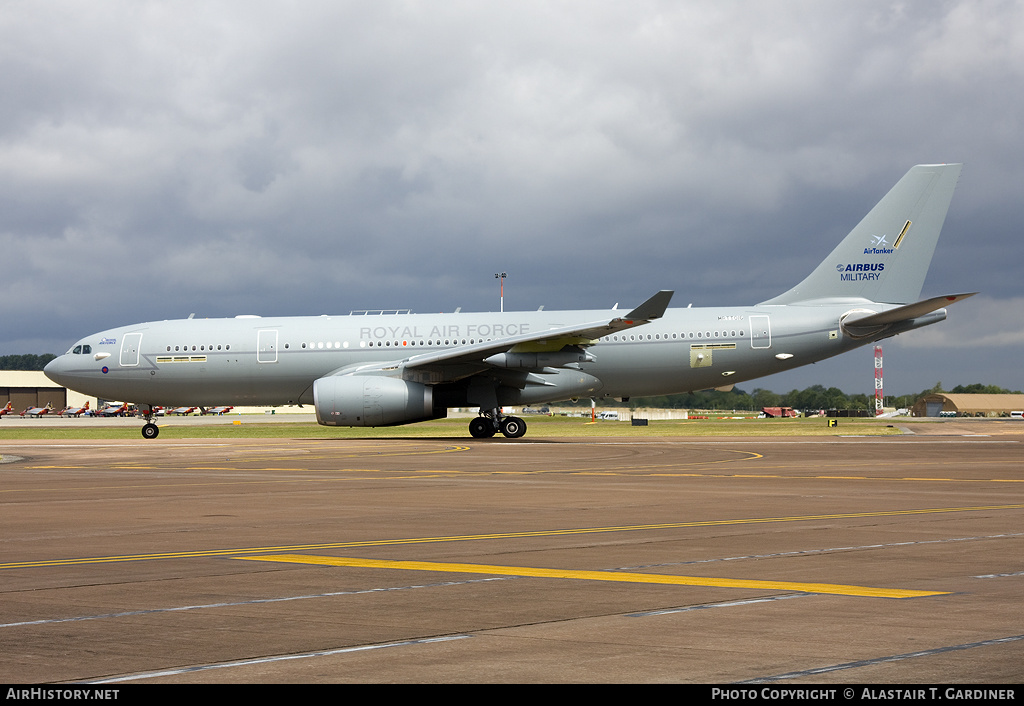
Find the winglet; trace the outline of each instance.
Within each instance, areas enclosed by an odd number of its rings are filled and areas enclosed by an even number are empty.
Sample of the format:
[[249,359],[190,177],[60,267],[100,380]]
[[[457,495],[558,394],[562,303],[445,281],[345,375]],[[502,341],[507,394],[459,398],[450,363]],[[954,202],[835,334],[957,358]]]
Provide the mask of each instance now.
[[674,293],[674,290],[661,290],[637,307],[621,318],[628,321],[647,321],[657,319],[663,316]]

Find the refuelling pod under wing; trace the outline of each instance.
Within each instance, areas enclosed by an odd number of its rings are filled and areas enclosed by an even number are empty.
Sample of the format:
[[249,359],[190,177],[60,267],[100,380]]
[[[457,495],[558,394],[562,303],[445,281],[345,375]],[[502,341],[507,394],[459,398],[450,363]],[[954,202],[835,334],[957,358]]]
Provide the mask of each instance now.
[[391,426],[442,418],[447,415],[447,408],[435,409],[433,401],[433,388],[419,383],[381,376],[334,376],[317,379],[313,386],[314,404],[318,423],[322,425],[361,427]]

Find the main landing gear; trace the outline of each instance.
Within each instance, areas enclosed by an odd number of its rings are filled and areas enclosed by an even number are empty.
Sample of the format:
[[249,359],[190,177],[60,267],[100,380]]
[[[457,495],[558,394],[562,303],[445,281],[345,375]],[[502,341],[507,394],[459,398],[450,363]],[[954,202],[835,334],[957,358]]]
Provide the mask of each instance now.
[[506,438],[521,438],[526,432],[526,422],[520,418],[512,416],[505,417],[501,415],[499,410],[481,410],[481,415],[473,419],[469,425],[470,434],[475,438],[481,439],[493,437],[499,430]]

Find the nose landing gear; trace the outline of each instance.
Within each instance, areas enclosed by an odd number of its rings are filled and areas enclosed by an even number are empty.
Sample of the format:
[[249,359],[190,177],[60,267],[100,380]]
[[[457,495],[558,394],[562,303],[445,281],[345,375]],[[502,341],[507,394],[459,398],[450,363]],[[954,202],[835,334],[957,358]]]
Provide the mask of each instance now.
[[159,433],[159,427],[152,421],[155,414],[152,405],[140,405],[141,415],[146,421],[141,431],[143,438],[148,439],[155,439]]

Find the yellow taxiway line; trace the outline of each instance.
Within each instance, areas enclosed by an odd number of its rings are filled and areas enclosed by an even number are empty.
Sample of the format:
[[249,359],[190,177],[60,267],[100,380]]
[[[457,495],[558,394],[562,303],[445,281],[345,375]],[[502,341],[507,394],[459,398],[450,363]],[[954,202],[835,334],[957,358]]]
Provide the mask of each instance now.
[[557,569],[474,564],[384,560],[293,554],[235,557],[250,561],[281,562],[312,565],[482,574],[510,576],[674,585],[762,589],[866,597],[893,598],[914,598],[949,594],[947,592],[880,588],[850,585],[702,577],[625,572]]
[[953,513],[983,511],[1024,509],[1024,503],[1016,504],[897,510],[755,518],[743,518],[660,523],[641,525],[604,526],[465,535],[437,536],[266,546],[132,554],[4,562],[0,563],[0,570],[143,561],[151,560],[229,557],[244,554],[265,554],[270,551],[291,552],[369,547],[505,539],[514,539],[622,532],[778,523]]

